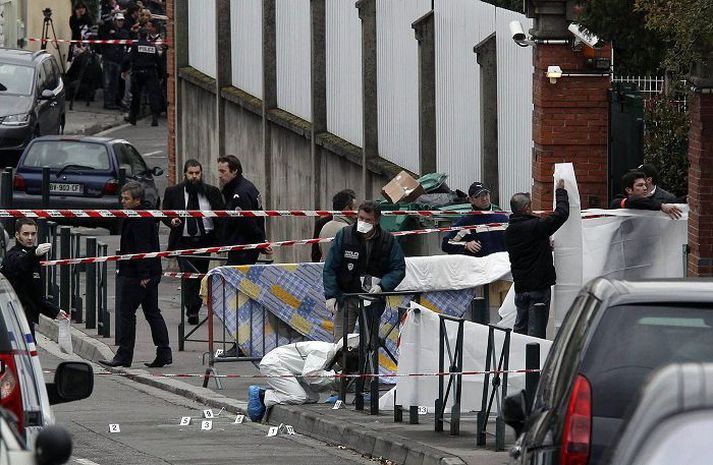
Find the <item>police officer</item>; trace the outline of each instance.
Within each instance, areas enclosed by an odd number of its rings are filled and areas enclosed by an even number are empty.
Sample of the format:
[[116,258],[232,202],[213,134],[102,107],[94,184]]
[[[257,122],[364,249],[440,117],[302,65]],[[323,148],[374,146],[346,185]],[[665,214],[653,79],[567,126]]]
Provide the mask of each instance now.
[[146,87],[148,91],[151,110],[153,116],[151,126],[158,126],[158,116],[161,110],[161,95],[158,72],[160,67],[160,57],[158,49],[149,39],[149,30],[143,27],[139,32],[139,39],[131,48],[122,68],[124,74],[131,68],[131,90],[132,98],[129,116],[127,120],[130,124],[135,125],[140,106],[142,89]]

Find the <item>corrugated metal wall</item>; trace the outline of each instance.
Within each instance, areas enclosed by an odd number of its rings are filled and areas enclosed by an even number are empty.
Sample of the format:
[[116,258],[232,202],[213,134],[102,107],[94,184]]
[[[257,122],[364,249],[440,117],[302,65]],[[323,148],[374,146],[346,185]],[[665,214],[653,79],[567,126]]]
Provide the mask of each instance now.
[[256,97],[262,98],[262,0],[231,0],[230,10],[231,14],[231,37],[232,85]]
[[469,184],[481,178],[479,99],[479,71],[473,47],[493,32],[495,13],[495,7],[478,1],[468,0],[437,0],[434,6],[436,34],[436,109],[437,131],[437,171],[449,174],[448,185],[453,189],[467,190]]
[[411,24],[431,9],[431,0],[377,0],[377,37],[378,117],[379,152],[382,157],[414,172],[419,172],[418,104],[418,45]]
[[342,0],[326,0],[326,74],[327,106],[327,125],[328,131],[348,141],[357,146],[361,146],[363,138],[362,112],[361,33],[361,23],[354,2]]
[[276,0],[276,7],[277,97],[278,107],[308,121],[311,119],[310,44],[310,0]]
[[190,66],[212,77],[215,77],[216,58],[215,49],[215,12],[216,10],[214,1],[194,0],[188,0],[188,10],[189,62]]
[[517,46],[511,39],[509,28],[509,21],[517,20],[521,22],[525,31],[532,27],[532,22],[522,14],[498,8],[496,14],[498,78],[498,138],[499,190],[501,206],[507,208],[507,201],[515,192],[530,191],[532,184],[532,165],[531,161],[532,139],[532,76],[533,72],[532,57],[532,49]]

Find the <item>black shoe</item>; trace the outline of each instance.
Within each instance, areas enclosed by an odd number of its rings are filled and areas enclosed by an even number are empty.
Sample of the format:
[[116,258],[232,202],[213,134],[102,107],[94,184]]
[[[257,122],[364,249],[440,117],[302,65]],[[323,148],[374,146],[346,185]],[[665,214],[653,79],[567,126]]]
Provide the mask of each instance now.
[[134,118],[129,117],[125,117],[124,120],[132,125],[136,125],[136,119]]
[[154,115],[152,119],[151,126],[153,127],[157,127],[158,125],[158,117]]
[[168,365],[172,364],[172,359],[162,359],[156,358],[155,360],[149,363],[145,361],[144,365],[150,368],[159,368]]
[[188,324],[192,325],[196,325],[199,323],[199,319],[198,315],[189,315],[188,318]]
[[98,363],[108,367],[127,367],[127,368],[131,366],[131,362],[126,362],[114,359],[110,360],[99,360]]

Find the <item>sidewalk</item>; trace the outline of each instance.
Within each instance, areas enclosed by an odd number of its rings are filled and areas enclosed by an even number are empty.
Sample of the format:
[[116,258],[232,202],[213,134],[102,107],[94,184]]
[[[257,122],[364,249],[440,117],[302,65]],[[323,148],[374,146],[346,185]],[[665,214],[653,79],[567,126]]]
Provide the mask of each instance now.
[[66,104],[66,121],[64,134],[69,135],[93,135],[105,130],[119,126],[124,124],[124,113],[120,110],[107,110],[103,109],[103,101],[102,92],[100,88],[96,93],[94,101],[87,106],[84,100],[74,100],[73,110],[69,110],[69,100]]
[[[433,415],[419,415],[419,425],[409,425],[408,412],[404,413],[404,422],[395,424],[391,410],[375,416],[355,411],[353,405],[334,411],[329,404],[311,404],[299,406],[274,406],[267,421],[272,424],[292,424],[297,432],[332,444],[341,445],[375,457],[382,457],[399,464],[451,464],[498,465],[508,463],[508,452],[494,452],[494,438],[489,436],[486,448],[475,448],[475,418],[461,419],[461,436],[450,436],[448,432],[435,433]],[[173,364],[158,370],[145,369],[143,363],[152,361],[155,355],[149,329],[141,313],[137,311],[137,341],[132,368],[120,370],[137,382],[154,386],[195,400],[213,408],[245,413],[248,385],[263,384],[256,380],[236,378],[220,379],[223,389],[217,389],[216,379],[211,379],[207,388],[202,388],[203,376],[176,379],[159,374],[187,374],[204,375],[207,365],[202,364],[208,345],[204,342],[186,342],[185,351],[178,352],[177,330],[180,320],[180,280],[164,278],[160,285],[159,304],[167,324],[173,350]],[[115,348],[113,335],[115,327],[112,314],[112,339],[98,337],[96,329],[86,330],[84,324],[73,324],[73,345],[75,353],[85,359],[95,361],[112,358]],[[250,375],[260,373],[251,362],[216,363],[215,369],[220,374]],[[57,341],[57,323],[41,316],[39,331]],[[111,312],[114,300],[113,261],[109,265],[110,279],[108,292]],[[197,330],[192,339],[207,340],[207,322]],[[104,236],[99,239],[109,243],[110,252],[118,246],[118,236]],[[213,330],[217,341],[222,337],[222,325],[217,320]],[[512,429],[506,428],[506,450],[514,440]],[[494,433],[494,422],[487,429]],[[166,235],[161,235],[161,243],[166,242]]]

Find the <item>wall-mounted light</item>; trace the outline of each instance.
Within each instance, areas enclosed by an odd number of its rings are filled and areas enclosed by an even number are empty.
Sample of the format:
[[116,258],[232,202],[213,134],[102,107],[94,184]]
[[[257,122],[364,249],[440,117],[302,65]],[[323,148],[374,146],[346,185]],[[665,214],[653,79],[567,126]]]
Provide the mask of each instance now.
[[551,84],[556,84],[557,80],[558,79],[562,77],[562,70],[560,66],[548,66],[547,72],[546,73],[546,77],[549,78]]

